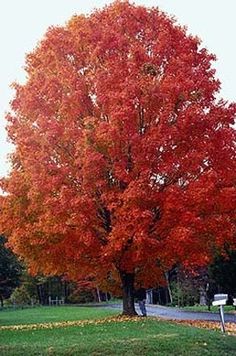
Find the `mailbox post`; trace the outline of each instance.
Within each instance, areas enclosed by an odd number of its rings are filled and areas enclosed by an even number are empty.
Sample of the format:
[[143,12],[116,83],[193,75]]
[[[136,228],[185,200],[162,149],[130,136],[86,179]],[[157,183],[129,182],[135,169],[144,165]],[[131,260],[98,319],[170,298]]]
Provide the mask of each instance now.
[[[224,308],[223,308],[226,303],[228,298],[228,294],[215,294],[214,297],[214,301],[212,303],[213,306],[219,306],[219,310],[221,323],[221,330],[224,334],[225,333],[225,329],[224,312]],[[236,303],[236,300],[235,301]]]

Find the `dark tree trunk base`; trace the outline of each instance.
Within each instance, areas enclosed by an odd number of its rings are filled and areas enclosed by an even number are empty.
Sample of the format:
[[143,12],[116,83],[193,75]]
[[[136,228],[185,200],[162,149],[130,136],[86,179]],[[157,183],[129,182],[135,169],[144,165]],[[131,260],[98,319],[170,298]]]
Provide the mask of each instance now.
[[122,315],[125,316],[136,316],[138,315],[135,309],[134,300],[134,277],[135,277],[133,273],[120,272],[120,276],[122,284],[123,298],[123,310]]
[[123,311],[121,315],[124,316],[134,317],[138,316],[138,313],[136,311],[132,312],[129,312]]

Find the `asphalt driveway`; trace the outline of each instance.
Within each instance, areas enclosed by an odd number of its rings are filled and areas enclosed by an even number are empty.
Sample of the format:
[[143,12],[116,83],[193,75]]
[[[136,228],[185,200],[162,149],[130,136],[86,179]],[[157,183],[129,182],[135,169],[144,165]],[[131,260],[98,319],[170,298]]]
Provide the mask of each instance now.
[[[220,321],[220,318],[219,313],[203,312],[199,312],[185,311],[181,309],[156,305],[152,305],[148,304],[146,307],[147,311],[147,315],[151,316],[155,316],[166,319],[173,320],[199,320],[216,321]],[[225,313],[225,322],[232,322],[236,323],[236,314],[233,314]],[[118,309],[122,310],[122,305],[120,304],[114,304],[106,306],[114,309]],[[140,314],[139,308],[137,303],[135,306],[137,312]]]

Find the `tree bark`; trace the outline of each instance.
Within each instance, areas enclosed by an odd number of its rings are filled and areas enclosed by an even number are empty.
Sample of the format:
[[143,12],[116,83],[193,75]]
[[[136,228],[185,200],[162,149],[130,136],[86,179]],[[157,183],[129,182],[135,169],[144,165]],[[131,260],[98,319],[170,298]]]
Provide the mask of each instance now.
[[1,307],[2,309],[4,305],[3,301],[3,297],[1,293],[0,296]]
[[169,281],[169,273],[167,272],[165,272],[165,276],[167,285],[167,288],[169,293],[169,297],[171,304],[173,304],[173,300],[172,293]]
[[135,312],[134,297],[134,277],[135,277],[133,273],[120,272],[120,276],[122,284],[123,304],[123,310],[122,315],[134,316],[137,315],[136,310]]
[[101,302],[100,292],[98,287],[96,287],[97,299],[100,304]]

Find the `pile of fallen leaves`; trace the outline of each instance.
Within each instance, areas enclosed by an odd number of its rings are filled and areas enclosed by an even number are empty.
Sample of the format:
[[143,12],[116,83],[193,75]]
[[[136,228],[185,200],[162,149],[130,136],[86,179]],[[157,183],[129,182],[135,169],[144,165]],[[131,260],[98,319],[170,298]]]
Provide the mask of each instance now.
[[0,326],[0,330],[29,330],[48,329],[61,328],[74,326],[78,326],[83,327],[87,325],[98,325],[108,323],[112,323],[125,322],[129,321],[134,322],[140,321],[141,318],[137,316],[138,317],[118,316],[120,317],[115,316],[113,317],[109,317],[101,319],[94,319],[96,320],[90,319],[86,320],[68,321],[54,322],[44,323],[26,324],[10,325],[4,326]]
[[[151,320],[159,321],[164,320],[156,317],[149,317],[144,319],[138,316],[137,317],[119,316],[115,316],[111,317],[107,317],[107,318],[91,320],[92,319],[84,320],[70,321],[52,322],[46,323],[24,324],[14,325],[0,326],[0,330],[28,330],[51,329],[69,327],[76,326],[83,327],[87,325],[99,325],[107,323],[132,322],[136,323],[137,322],[143,322],[146,320]],[[193,327],[209,329],[214,330],[220,330],[220,323],[218,322],[209,321],[187,320],[172,320],[175,324],[188,325]],[[226,323],[225,327],[227,334],[236,335],[236,323]]]
[[[187,325],[194,327],[201,328],[209,329],[214,330],[219,330],[221,329],[221,325],[220,322],[210,321],[191,320],[175,320],[175,323]],[[229,322],[225,323],[225,327],[226,333],[232,335],[236,335],[236,323],[227,323]]]

